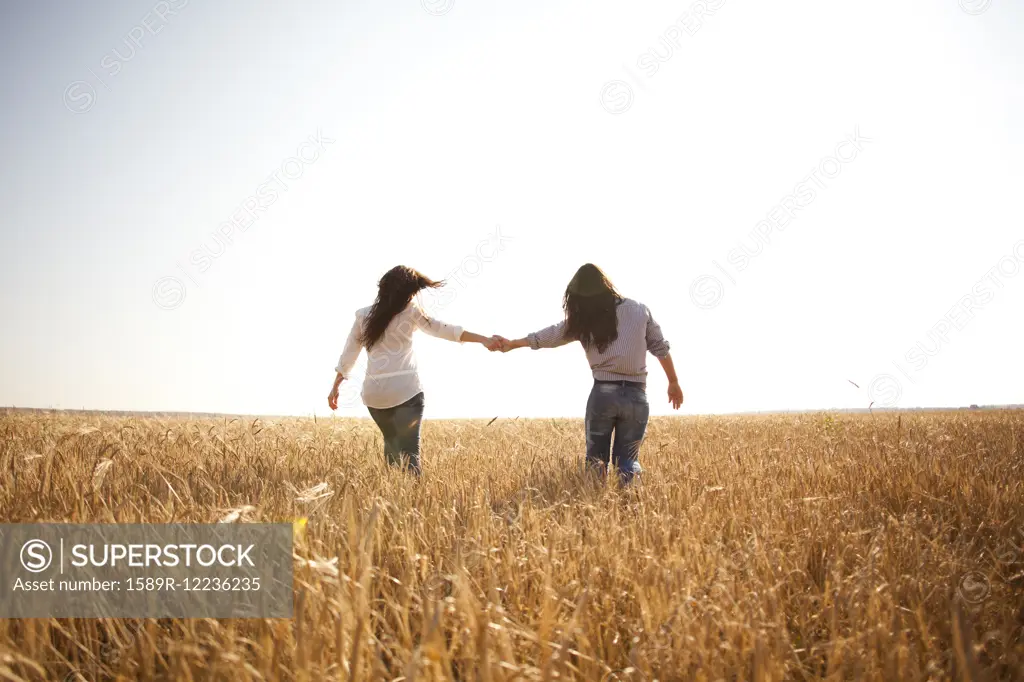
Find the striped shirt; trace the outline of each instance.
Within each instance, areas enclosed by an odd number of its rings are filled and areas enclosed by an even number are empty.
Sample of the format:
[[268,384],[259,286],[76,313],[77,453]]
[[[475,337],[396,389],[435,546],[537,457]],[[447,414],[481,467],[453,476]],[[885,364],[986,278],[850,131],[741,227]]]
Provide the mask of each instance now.
[[[646,383],[646,352],[650,351],[655,357],[664,358],[669,354],[670,346],[647,306],[626,297],[617,305],[617,337],[602,353],[595,348],[585,349],[595,380],[623,380]],[[564,336],[566,322],[562,321],[527,336],[531,349],[552,348],[568,344],[574,340]]]

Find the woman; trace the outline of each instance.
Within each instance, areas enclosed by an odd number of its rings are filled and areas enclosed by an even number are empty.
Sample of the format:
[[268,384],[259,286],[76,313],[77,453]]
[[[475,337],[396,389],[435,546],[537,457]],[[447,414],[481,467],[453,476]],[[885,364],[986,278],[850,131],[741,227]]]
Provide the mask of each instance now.
[[669,350],[669,345],[647,307],[639,302],[621,296],[598,266],[588,263],[579,268],[566,289],[563,301],[565,320],[515,341],[502,340],[501,351],[528,346],[534,349],[557,347],[578,340],[585,350],[595,381],[587,404],[585,422],[587,464],[603,471],[608,466],[609,456],[618,469],[622,481],[627,484],[640,469],[637,459],[649,417],[649,407],[645,391],[646,377],[645,355],[648,350],[659,360],[669,380],[668,397],[675,410],[684,402]]
[[403,463],[416,476],[421,472],[419,452],[420,427],[424,406],[424,396],[412,347],[412,335],[417,328],[433,336],[451,341],[480,343],[492,350],[498,350],[500,342],[433,319],[424,313],[412,298],[423,289],[443,286],[407,266],[395,266],[379,280],[377,297],[372,306],[358,310],[346,343],[336,368],[336,377],[328,399],[329,407],[336,411],[340,384],[349,377],[362,348],[367,348],[368,363],[361,396],[383,436],[386,460],[394,466]]

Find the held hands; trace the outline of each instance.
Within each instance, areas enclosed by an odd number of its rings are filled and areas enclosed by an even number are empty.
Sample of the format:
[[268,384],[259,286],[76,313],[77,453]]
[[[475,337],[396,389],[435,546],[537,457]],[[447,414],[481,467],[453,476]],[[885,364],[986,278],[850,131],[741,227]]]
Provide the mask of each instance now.
[[499,335],[493,335],[485,344],[489,351],[494,352],[500,351],[504,353],[515,348],[511,341],[506,338]]

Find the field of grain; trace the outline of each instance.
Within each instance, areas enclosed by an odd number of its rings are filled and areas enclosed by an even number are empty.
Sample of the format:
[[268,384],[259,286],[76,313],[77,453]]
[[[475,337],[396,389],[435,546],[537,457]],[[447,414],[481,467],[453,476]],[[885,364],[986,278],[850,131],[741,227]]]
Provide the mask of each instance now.
[[581,473],[582,426],[573,420],[428,421],[424,428],[424,477],[419,481],[383,465],[379,435],[368,420],[199,420],[12,413],[0,416],[0,520],[5,521],[139,522],[300,521],[296,525],[295,620],[0,620],[0,678],[7,680],[398,680],[551,680],[1016,679],[1024,674],[1024,411],[962,411],[931,413],[653,419],[640,455],[645,472],[637,485],[623,491]]

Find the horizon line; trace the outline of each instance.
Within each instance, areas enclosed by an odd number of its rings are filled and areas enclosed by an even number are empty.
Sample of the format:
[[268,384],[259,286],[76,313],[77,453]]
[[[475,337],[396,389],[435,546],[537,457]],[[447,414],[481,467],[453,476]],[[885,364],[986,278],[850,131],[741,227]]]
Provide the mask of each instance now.
[[[268,414],[167,410],[109,410],[85,408],[70,408],[1,406],[0,413],[65,413],[86,415],[187,417],[210,418],[305,419],[370,419],[369,415],[347,416],[331,414],[319,415],[315,413],[301,414]],[[804,408],[695,413],[660,415],[651,415],[651,418],[738,416],[757,416],[828,413],[920,412],[937,411],[948,411],[1013,410],[1024,409],[1024,404],[1004,404],[986,405],[972,404],[967,406],[916,406],[900,407],[894,406],[850,408]],[[498,415],[493,417],[432,417],[431,420],[489,420],[489,424],[500,419],[511,421],[522,419],[582,419],[581,415],[566,416],[560,415],[506,417]]]

